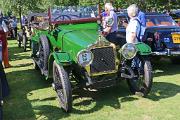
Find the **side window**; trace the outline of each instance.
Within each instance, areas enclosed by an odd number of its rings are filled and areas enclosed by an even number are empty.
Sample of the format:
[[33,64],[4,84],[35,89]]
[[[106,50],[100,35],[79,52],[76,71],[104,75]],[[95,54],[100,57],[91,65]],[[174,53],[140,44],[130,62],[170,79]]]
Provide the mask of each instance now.
[[125,28],[128,23],[128,19],[124,16],[119,16],[118,19],[118,28]]
[[147,27],[155,26],[155,25],[151,19],[146,17],[146,23]]

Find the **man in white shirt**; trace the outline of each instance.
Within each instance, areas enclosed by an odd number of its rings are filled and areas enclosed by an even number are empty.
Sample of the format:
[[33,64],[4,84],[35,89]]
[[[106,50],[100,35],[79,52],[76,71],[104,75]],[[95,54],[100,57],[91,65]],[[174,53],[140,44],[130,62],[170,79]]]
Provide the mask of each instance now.
[[127,9],[128,15],[130,17],[130,21],[126,29],[126,39],[127,43],[135,43],[140,42],[142,38],[141,38],[144,34],[145,29],[141,24],[139,18],[137,17],[138,15],[138,11],[139,11],[137,6],[134,4],[130,5]]

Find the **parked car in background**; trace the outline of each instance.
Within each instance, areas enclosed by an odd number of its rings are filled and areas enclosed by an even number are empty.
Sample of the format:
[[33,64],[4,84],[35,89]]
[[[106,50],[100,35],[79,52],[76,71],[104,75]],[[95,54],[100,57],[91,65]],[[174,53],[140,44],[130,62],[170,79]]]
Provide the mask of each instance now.
[[[157,57],[155,58],[160,58],[163,56],[169,56],[173,63],[175,63],[180,62],[180,28],[176,22],[172,19],[172,17],[166,14],[156,13],[146,13],[146,23],[147,27],[143,38],[143,42],[150,46],[152,50],[152,55],[155,56]],[[120,30],[123,34],[121,35],[125,35],[125,30],[124,23],[127,23],[129,20],[126,13],[119,13],[118,16],[119,32]],[[125,36],[121,39],[125,41]],[[153,58],[154,60],[154,57]]]
[[[20,31],[18,33],[17,39],[18,43],[18,47],[23,47],[24,52],[28,51],[27,50],[27,48],[31,48],[31,36],[33,33],[32,25],[38,24],[42,21],[39,19],[48,15],[45,13],[31,13],[26,17],[28,18],[24,17],[26,18],[26,22],[23,24],[22,25]],[[33,24],[31,23],[34,22]]]
[[180,26],[173,20],[171,16],[165,14],[155,13],[150,13],[146,14],[147,27],[145,33],[143,40],[143,41],[151,47],[154,56],[169,56],[173,63],[176,63],[180,61],[179,57],[180,55]]
[[[32,36],[32,56],[35,65],[35,69],[40,69],[42,75],[44,75],[46,79],[53,78],[53,82],[52,85],[57,94],[60,105],[67,113],[72,109],[72,88],[77,87],[94,89],[98,89],[117,85],[117,83],[124,79],[126,79],[130,89],[133,94],[139,93],[143,96],[147,95],[150,91],[152,83],[152,72],[151,63],[147,57],[151,54],[151,48],[147,45],[141,42],[137,44],[126,44],[122,46],[118,49],[114,44],[107,41],[101,34],[102,33],[97,31],[100,30],[100,20],[98,16],[99,12],[97,6],[90,6],[86,7],[80,6],[71,6],[67,7],[54,7],[49,10],[49,22],[43,17],[41,22],[33,28],[34,32]],[[132,61],[136,56],[136,66],[132,66]]]

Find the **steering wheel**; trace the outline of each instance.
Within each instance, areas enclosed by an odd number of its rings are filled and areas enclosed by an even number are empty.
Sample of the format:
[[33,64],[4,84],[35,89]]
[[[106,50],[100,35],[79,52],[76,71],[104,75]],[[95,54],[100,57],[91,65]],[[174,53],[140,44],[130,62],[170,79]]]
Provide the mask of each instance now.
[[67,15],[60,15],[54,19],[55,21],[60,20],[71,20],[71,17]]

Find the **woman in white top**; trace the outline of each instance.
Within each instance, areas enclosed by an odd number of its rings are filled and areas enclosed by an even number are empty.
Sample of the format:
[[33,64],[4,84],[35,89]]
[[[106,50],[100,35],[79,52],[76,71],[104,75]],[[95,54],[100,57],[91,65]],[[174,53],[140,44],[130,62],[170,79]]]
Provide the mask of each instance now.
[[129,43],[138,43],[136,42],[140,41],[141,37],[144,33],[144,31],[142,27],[143,27],[140,23],[140,21],[137,16],[138,16],[138,7],[134,4],[130,5],[127,9],[128,15],[130,17],[130,21],[126,29],[126,42]]

